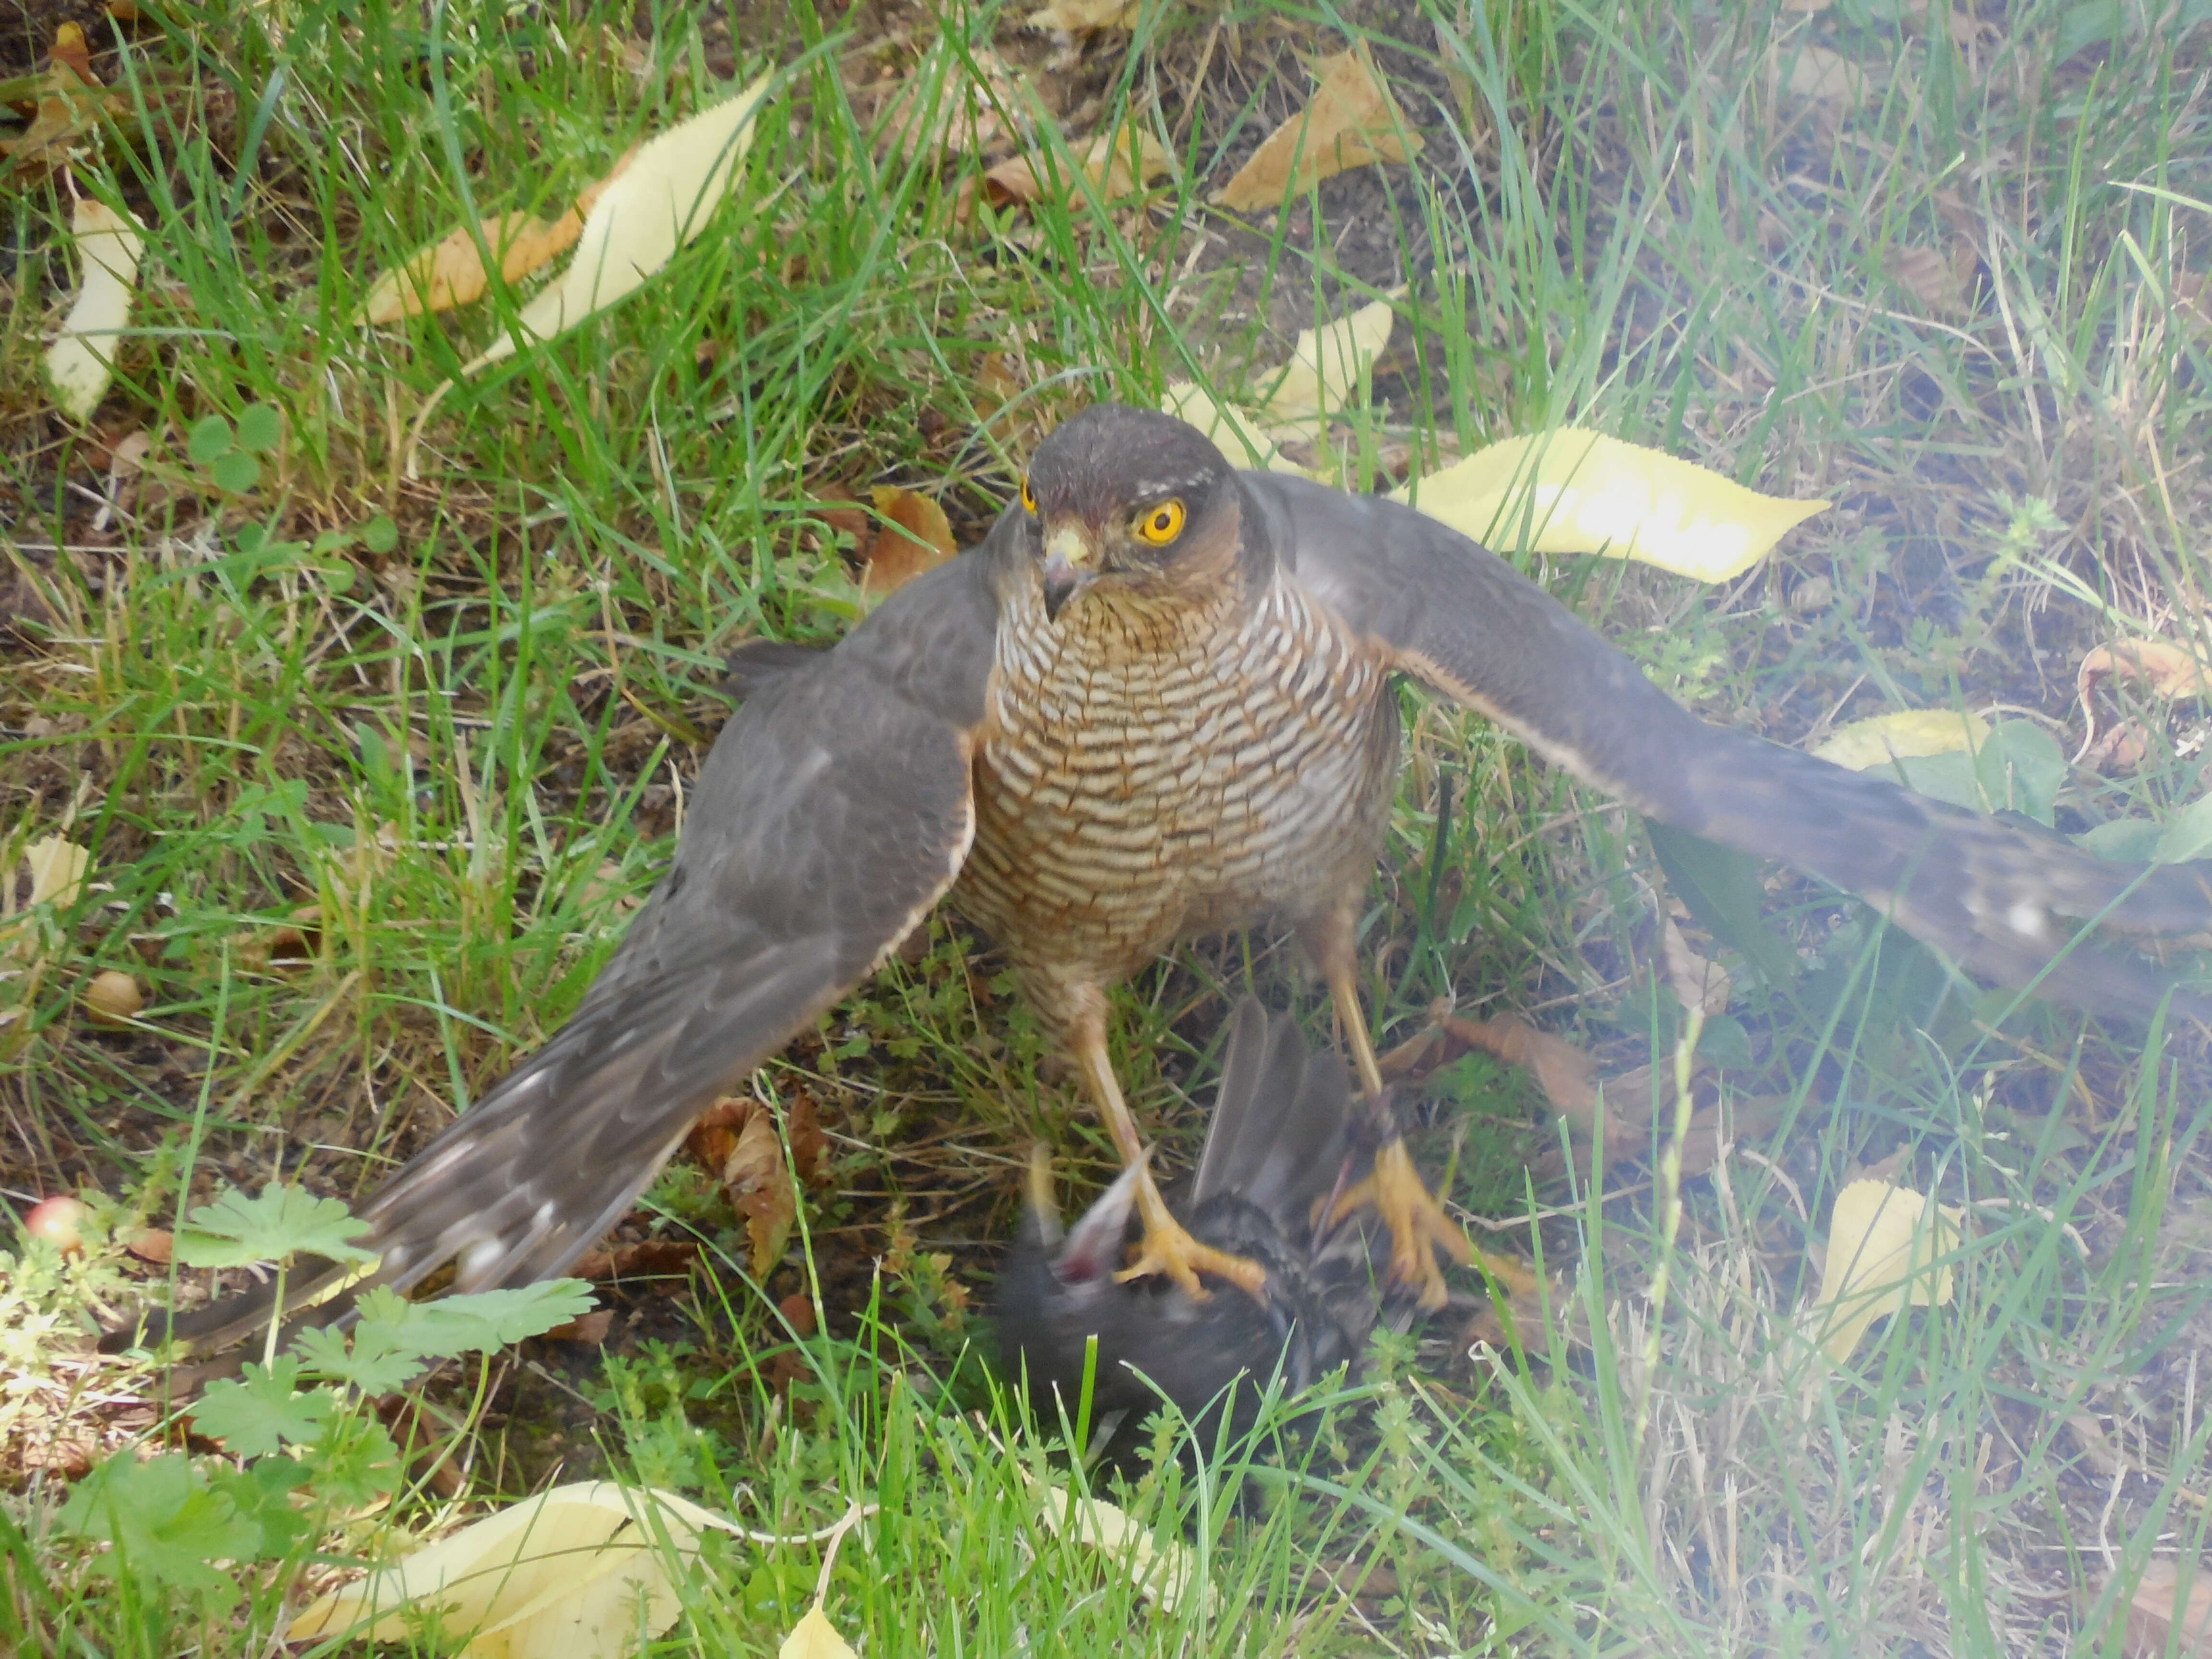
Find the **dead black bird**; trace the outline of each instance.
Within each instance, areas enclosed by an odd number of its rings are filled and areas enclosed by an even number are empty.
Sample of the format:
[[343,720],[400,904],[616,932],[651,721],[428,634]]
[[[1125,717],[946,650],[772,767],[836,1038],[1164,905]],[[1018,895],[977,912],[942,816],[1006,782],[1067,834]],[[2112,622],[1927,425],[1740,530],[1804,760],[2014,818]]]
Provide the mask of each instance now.
[[1371,1213],[1328,1222],[1335,1197],[1365,1175],[1382,1126],[1365,1124],[1342,1059],[1311,1051],[1292,1020],[1245,998],[1236,1012],[1213,1114],[1195,1176],[1175,1210],[1197,1239],[1258,1261],[1267,1272],[1263,1302],[1226,1287],[1201,1300],[1160,1274],[1117,1283],[1134,1216],[1135,1170],[1127,1170],[1063,1234],[1051,1201],[1048,1166],[1039,1158],[1020,1234],[999,1278],[994,1315],[1001,1359],[1010,1376],[1026,1379],[1036,1411],[1050,1423],[1057,1408],[1074,1425],[1089,1369],[1091,1422],[1106,1423],[1113,1413],[1139,1421],[1167,1396],[1198,1429],[1200,1445],[1212,1448],[1224,1421],[1238,1437],[1252,1427],[1264,1389],[1279,1370],[1286,1394],[1301,1390],[1344,1362],[1357,1362],[1378,1321],[1403,1328],[1417,1310],[1418,1287],[1389,1289],[1389,1237]]

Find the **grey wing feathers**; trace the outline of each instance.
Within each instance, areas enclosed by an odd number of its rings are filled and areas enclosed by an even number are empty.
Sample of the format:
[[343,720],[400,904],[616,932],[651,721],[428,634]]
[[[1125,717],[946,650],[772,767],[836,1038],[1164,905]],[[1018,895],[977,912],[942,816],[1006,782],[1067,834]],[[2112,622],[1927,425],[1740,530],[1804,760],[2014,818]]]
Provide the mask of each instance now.
[[[1273,476],[1246,476],[1246,487],[1294,580],[1363,632],[1384,641],[1403,669],[1498,721],[1549,760],[1649,816],[1723,844],[1790,863],[1856,893],[1969,970],[2007,985],[2029,984],[2091,1012],[2148,1016],[2169,986],[2142,963],[2077,947],[2062,916],[2145,933],[2185,934],[2212,928],[2212,862],[2150,866],[2116,863],[1753,736],[1702,721],[1646,679],[1637,665],[1540,588],[1477,544],[1405,506]],[[2180,990],[2174,1004],[2200,1020],[2212,1016],[2212,1000]]]
[[1313,1051],[1290,1015],[1270,1016],[1256,1000],[1247,995],[1235,1010],[1217,1102],[1192,1187],[1190,1202],[1194,1207],[1223,1193],[1235,1193],[1273,1216],[1298,1217],[1335,1184],[1349,1148],[1352,1080],[1340,1055]]
[[[450,1259],[461,1290],[520,1285],[560,1273],[599,1237],[649,1181],[693,1120],[866,975],[952,884],[973,836],[969,744],[983,709],[995,615],[980,550],[921,577],[893,596],[835,649],[781,672],[731,720],[702,771],[672,866],[571,1019],[358,1207],[381,1261],[373,1281],[406,1286]],[[175,1327],[187,1337],[238,1326],[221,1304]]]

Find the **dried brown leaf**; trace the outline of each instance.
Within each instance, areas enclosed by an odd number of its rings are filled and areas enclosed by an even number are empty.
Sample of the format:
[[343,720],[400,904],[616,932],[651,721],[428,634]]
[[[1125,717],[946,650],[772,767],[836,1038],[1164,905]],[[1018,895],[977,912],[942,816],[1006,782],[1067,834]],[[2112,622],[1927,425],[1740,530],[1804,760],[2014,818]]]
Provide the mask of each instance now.
[[[1172,162],[1163,143],[1150,131],[1133,125],[1093,137],[1076,159],[1075,171],[1088,180],[1109,202],[1122,198],[1172,171]],[[994,206],[1003,207],[1015,202],[1029,204],[1054,194],[1065,200],[1074,196],[1074,179],[1065,166],[1052,169],[1033,155],[1020,154],[987,170],[983,187]]]
[[761,1281],[781,1257],[796,1217],[796,1205],[781,1147],[770,1113],[757,1110],[747,1119],[721,1175],[736,1211],[745,1218],[750,1250],[750,1265],[754,1279]]
[[1970,261],[1962,274],[1957,252],[1917,245],[1896,245],[1890,249],[1885,262],[1892,279],[1934,312],[1957,313],[1966,308],[1966,279],[1973,268]]
[[234,937],[234,945],[240,964],[252,971],[269,972],[294,970],[312,963],[320,953],[323,939],[319,905],[295,908],[288,921],[270,928],[244,933]]
[[1302,191],[1317,181],[1351,168],[1378,161],[1403,161],[1421,147],[1420,137],[1409,130],[1363,41],[1352,51],[1321,60],[1321,82],[1306,108],[1275,130],[1249,160],[1212,199],[1218,204],[1237,211],[1276,206],[1288,192]]
[[884,519],[866,557],[860,586],[865,598],[872,603],[881,599],[914,577],[951,557],[958,550],[945,510],[934,501],[898,486],[878,485],[872,491],[876,511]]
[[2125,1659],[2160,1659],[2172,1653],[2182,1659],[2201,1659],[2212,1654],[2212,1563],[2198,1563],[2185,1596],[2181,1590],[2179,1563],[2161,1559],[2148,1564],[2128,1605],[2121,1650]]
[[[356,317],[356,325],[386,325],[410,316],[453,309],[479,299],[489,285],[477,235],[468,227],[458,227],[436,243],[420,250],[376,280]],[[575,244],[583,229],[583,211],[574,207],[554,221],[544,221],[518,211],[483,218],[478,227],[483,244],[498,258],[502,278],[512,283],[532,273]]]
[[955,63],[940,76],[917,74],[893,88],[882,107],[878,148],[887,158],[902,162],[920,154],[926,160],[986,152],[1008,137],[1007,112],[1018,107],[1018,79],[994,51],[986,47],[974,53],[972,75],[966,63]]
[[696,1259],[701,1248],[696,1241],[685,1239],[650,1239],[590,1250],[568,1270],[571,1276],[596,1282],[626,1277],[668,1275],[685,1272]]
[[38,80],[39,91],[34,112],[24,132],[13,139],[0,139],[0,156],[7,157],[18,177],[32,179],[66,165],[80,143],[96,130],[104,118],[127,112],[129,105],[89,76],[81,76],[65,63],[58,61]]
[[801,1182],[812,1188],[825,1184],[830,1179],[827,1139],[820,1125],[815,1100],[810,1093],[801,1091],[794,1093],[785,1112],[785,1131],[794,1170]]
[[2156,695],[2170,698],[2212,696],[2212,676],[2187,648],[2160,640],[2136,639],[2095,647],[2085,655],[2077,672],[2077,689],[2085,703],[2098,681],[2109,676],[2137,682]]
[[1468,1046],[1533,1072],[1553,1110],[1583,1136],[1590,1134],[1596,1126],[1595,1060],[1572,1044],[1510,1016],[1477,1021],[1451,1016],[1442,1021],[1446,1032]]
[[686,1137],[686,1151],[699,1164],[719,1175],[736,1149],[738,1133],[757,1108],[758,1103],[749,1097],[728,1097],[717,1101],[696,1119]]
[[604,1344],[610,1334],[612,1316],[612,1310],[600,1309],[585,1314],[575,1319],[548,1329],[544,1334],[550,1340],[595,1346]]
[[1729,975],[1716,963],[1702,957],[1689,946],[1673,916],[1662,919],[1662,949],[1671,988],[1684,1007],[1713,1016],[1726,1012],[1733,992]]
[[1798,96],[1843,108],[1855,107],[1865,101],[1869,90],[1868,76],[1859,64],[1832,50],[1816,46],[1805,46],[1797,53],[1791,62],[1786,82],[1789,91]]

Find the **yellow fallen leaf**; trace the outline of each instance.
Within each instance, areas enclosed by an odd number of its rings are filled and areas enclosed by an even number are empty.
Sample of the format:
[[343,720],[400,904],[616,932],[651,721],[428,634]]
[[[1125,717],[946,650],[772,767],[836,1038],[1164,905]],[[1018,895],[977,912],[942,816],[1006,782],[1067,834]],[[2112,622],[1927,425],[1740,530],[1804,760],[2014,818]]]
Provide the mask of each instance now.
[[58,408],[71,419],[82,422],[91,416],[111,381],[115,346],[129,319],[143,244],[143,228],[135,218],[92,198],[80,198],[73,209],[72,228],[82,267],[79,294],[45,361],[46,376]]
[[1818,757],[1850,769],[1863,770],[1887,765],[1894,760],[1923,757],[1954,752],[1978,752],[1990,734],[1986,720],[1973,712],[1930,709],[1901,711],[1852,722],[1838,729],[1810,752]]
[[[355,319],[355,325],[384,325],[413,315],[451,309],[479,299],[489,284],[476,234],[463,225],[383,274],[371,288]],[[573,208],[554,221],[544,221],[518,211],[484,218],[479,227],[483,242],[499,258],[502,278],[513,283],[544,265],[577,241],[584,228],[581,213]]]
[[1159,404],[1161,410],[1182,420],[1199,429],[1215,443],[1233,467],[1313,476],[1306,470],[1282,456],[1275,441],[1263,432],[1257,416],[1237,405],[1220,403],[1202,388],[1189,381],[1173,381],[1167,386]]
[[1212,200],[1218,204],[1238,211],[1278,205],[1287,193],[1302,191],[1322,179],[1374,161],[1403,161],[1421,147],[1420,137],[1408,128],[1363,42],[1349,52],[1320,60],[1321,81],[1306,108],[1279,126]]
[[1692,463],[1583,429],[1568,428],[1504,440],[1400,489],[1395,496],[1485,544],[1559,554],[1600,553],[1631,558],[1712,583],[1729,580],[1758,562],[1787,531],[1830,504],[1824,501],[1793,501],[1762,495]]
[[1042,1493],[1042,1520],[1049,1531],[1103,1552],[1125,1572],[1139,1594],[1155,1601],[1162,1612],[1173,1613],[1195,1586],[1211,1604],[1212,1588],[1199,1578],[1190,1551],[1178,1540],[1156,1540],[1152,1532],[1116,1505],[1104,1500],[1076,1496],[1060,1486],[1042,1484],[1024,1470],[1024,1479]]
[[854,1651],[826,1618],[818,1600],[784,1639],[779,1649],[779,1659],[854,1659]]
[[88,850],[57,836],[33,841],[22,854],[32,880],[28,904],[35,906],[50,901],[64,908],[78,897],[91,859]]
[[580,238],[567,270],[521,309],[511,331],[464,367],[465,376],[514,353],[520,334],[524,339],[548,340],[636,289],[707,228],[735,177],[737,163],[749,148],[755,119],[773,76],[765,75],[738,93],[641,146],[626,167],[603,189],[584,219]]
[[655,1636],[673,1624],[680,1608],[674,1577],[696,1553],[699,1531],[709,1526],[735,1531],[731,1522],[665,1491],[624,1489],[609,1481],[564,1485],[507,1508],[345,1588],[320,1597],[295,1617],[283,1639],[295,1643],[350,1630],[370,1640],[402,1641],[412,1625],[434,1608],[447,1632],[468,1638],[461,1659],[609,1659],[632,1652],[641,1632]]
[[1932,1204],[1923,1194],[1873,1179],[1851,1182],[1838,1194],[1834,1205],[1820,1291],[1804,1316],[1805,1333],[1837,1364],[1848,1358],[1869,1326],[1876,1319],[1911,1307],[1948,1304],[1953,1295],[1953,1270],[1942,1261],[1958,1249],[1961,1212]]
[[1049,3],[1030,14],[1025,21],[1032,27],[1073,33],[1088,32],[1103,28],[1132,28],[1140,9],[1140,0],[1050,0]]
[[[1172,161],[1161,141],[1152,131],[1133,125],[1093,136],[1076,159],[1076,167],[1109,202],[1123,197],[1173,170]],[[999,163],[987,171],[984,180],[994,205],[1004,206],[1009,202],[1034,203],[1057,190],[1065,195],[1071,181],[1064,167],[1060,169],[1055,186],[1050,169],[1026,153]]]
[[1387,301],[1377,301],[1317,329],[1300,331],[1291,359],[1257,411],[1261,418],[1272,423],[1304,423],[1342,408],[1358,393],[1361,376],[1388,346],[1395,322],[1394,310]]

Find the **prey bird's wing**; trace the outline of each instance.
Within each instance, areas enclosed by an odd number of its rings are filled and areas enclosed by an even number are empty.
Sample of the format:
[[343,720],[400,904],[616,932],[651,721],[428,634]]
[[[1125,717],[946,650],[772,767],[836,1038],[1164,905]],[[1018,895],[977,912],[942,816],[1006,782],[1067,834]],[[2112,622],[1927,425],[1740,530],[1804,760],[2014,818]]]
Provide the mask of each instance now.
[[[2186,934],[2212,928],[2212,861],[2149,866],[2115,862],[1692,715],[1559,602],[1480,544],[1406,506],[1278,475],[1243,474],[1241,482],[1292,581],[1387,652],[1396,666],[1512,731],[1546,759],[1656,819],[1747,853],[1786,861],[1856,893],[1969,971],[2004,985],[2029,985],[2089,1012],[2148,1017],[2171,987],[2142,961],[2078,948],[2063,916],[2144,933]],[[2173,1005],[2198,1020],[2212,1019],[2212,998],[2176,990]]]
[[[451,1259],[462,1291],[518,1285],[560,1273],[621,1217],[706,1106],[730,1090],[869,973],[952,885],[975,835],[969,753],[985,706],[995,621],[986,546],[915,579],[830,651],[787,665],[734,715],[716,742],[692,793],[674,862],[571,1018],[357,1208],[381,1262],[368,1282],[407,1286]],[[258,1322],[244,1303],[217,1304],[174,1322],[174,1334],[202,1343]]]

